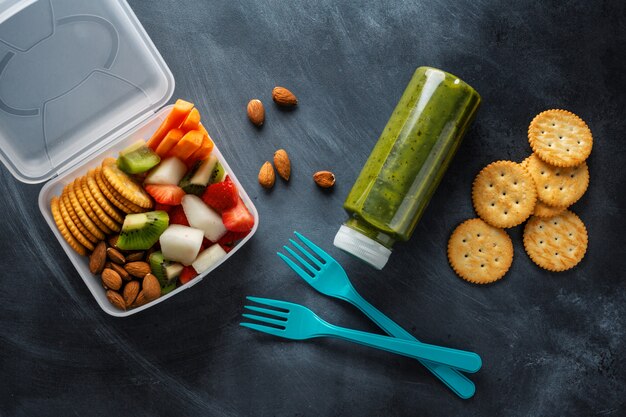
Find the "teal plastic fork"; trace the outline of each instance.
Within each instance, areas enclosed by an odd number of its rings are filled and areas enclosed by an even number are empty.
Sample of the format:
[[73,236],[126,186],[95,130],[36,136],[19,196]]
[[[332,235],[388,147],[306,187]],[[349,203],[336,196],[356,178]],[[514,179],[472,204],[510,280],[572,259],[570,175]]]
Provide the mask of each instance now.
[[482,365],[480,357],[475,353],[432,345],[349,329],[333,325],[323,320],[306,307],[294,303],[257,297],[246,297],[249,300],[265,306],[261,307],[246,305],[245,308],[265,315],[243,313],[244,317],[264,324],[243,322],[239,324],[245,327],[288,339],[301,340],[319,337],[333,337],[417,359],[423,359],[452,366],[468,372],[476,372]]
[[[294,240],[289,239],[295,250],[288,246],[284,246],[285,250],[303,266],[298,265],[283,253],[277,252],[278,256],[305,281],[320,293],[349,302],[359,309],[388,334],[397,338],[417,342],[417,339],[365,300],[355,289],[351,283],[345,271],[338,262],[327,253],[297,231],[295,234],[308,250]],[[456,369],[444,365],[426,361],[420,362],[456,394],[463,399],[471,398],[475,392],[475,384]]]

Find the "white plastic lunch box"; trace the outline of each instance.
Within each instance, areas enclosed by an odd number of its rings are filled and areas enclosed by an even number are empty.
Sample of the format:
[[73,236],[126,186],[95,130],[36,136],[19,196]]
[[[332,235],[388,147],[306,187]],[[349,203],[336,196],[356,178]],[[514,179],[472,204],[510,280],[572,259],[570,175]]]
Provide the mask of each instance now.
[[48,224],[69,258],[102,309],[113,316],[129,316],[157,304],[198,283],[214,269],[232,257],[256,232],[259,220],[256,208],[215,145],[213,152],[239,189],[241,197],[255,219],[254,229],[218,263],[186,284],[146,305],[126,311],[118,310],[108,302],[100,280],[89,271],[88,258],[73,251],[59,233],[50,210],[50,198],[61,193],[64,186],[98,165],[106,156],[116,156],[118,151],[140,139],[148,139],[166,117],[172,106],[162,107],[173,96],[174,80],[168,67],[125,0],[0,0],[0,159],[16,178],[25,183],[47,182],[39,193],[39,207]]

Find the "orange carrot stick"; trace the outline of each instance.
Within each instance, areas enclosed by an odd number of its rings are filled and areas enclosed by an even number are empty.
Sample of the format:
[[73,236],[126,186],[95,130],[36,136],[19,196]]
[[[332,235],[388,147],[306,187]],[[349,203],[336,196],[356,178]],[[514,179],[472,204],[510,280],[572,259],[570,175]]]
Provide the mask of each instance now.
[[190,156],[187,162],[188,164],[192,164],[197,161],[206,159],[212,151],[214,144],[212,140],[210,139],[208,135],[204,135],[202,145]]
[[157,147],[155,152],[163,159],[173,147],[181,140],[184,135],[183,131],[179,129],[172,129],[167,133],[165,137]]
[[202,132],[196,130],[192,130],[185,134],[181,140],[174,146],[168,154],[168,156],[174,156],[184,161],[190,156],[201,146],[204,136]]
[[174,128],[178,128],[187,117],[192,110],[194,106],[192,103],[179,99],[175,104],[171,111],[157,130],[147,142],[147,144],[151,149],[156,150],[159,145],[169,131]]
[[191,130],[198,130],[198,126],[200,122],[201,118],[200,114],[197,108],[193,108],[181,125],[180,128],[182,131],[187,132]]

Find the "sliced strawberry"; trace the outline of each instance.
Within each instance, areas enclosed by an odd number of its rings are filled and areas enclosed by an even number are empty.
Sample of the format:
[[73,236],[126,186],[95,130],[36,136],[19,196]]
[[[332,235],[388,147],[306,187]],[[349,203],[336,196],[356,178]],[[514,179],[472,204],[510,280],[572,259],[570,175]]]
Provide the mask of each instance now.
[[231,244],[220,244],[220,245],[225,252],[228,253],[236,246],[234,243],[229,243]]
[[254,225],[254,218],[245,205],[240,197],[238,199],[237,204],[232,208],[222,213],[222,221],[224,225],[229,231],[238,232],[247,232],[251,230]]
[[180,277],[179,275],[179,280],[183,285],[187,283],[197,276],[198,275],[194,268],[191,266],[185,266],[182,271]]
[[156,203],[154,207],[155,212],[157,210],[165,211],[169,213],[170,213],[173,208],[173,206],[159,203]]
[[222,212],[235,206],[239,197],[237,189],[235,185],[227,175],[224,181],[214,184],[209,185],[202,196],[203,201],[208,205],[219,212]]
[[227,245],[232,244],[237,241],[241,239],[242,239],[249,234],[249,231],[243,232],[238,232],[228,231],[223,237],[219,239],[217,243],[218,243],[223,246],[223,245]]
[[187,219],[182,206],[180,205],[178,206],[173,207],[169,214],[169,224],[175,224],[187,226],[190,226]]
[[155,200],[158,203],[175,206],[181,204],[183,198],[185,194],[184,190],[176,185],[166,184],[149,184],[144,186],[145,189]]

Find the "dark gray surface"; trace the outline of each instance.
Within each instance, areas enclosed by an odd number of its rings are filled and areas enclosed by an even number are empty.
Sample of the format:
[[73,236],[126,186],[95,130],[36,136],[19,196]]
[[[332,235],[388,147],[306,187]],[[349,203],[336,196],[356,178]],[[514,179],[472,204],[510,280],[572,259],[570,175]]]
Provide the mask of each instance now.
[[[241,252],[200,284],[147,311],[123,320],[103,314],[47,227],[36,206],[40,186],[23,185],[0,167],[0,258],[2,285],[0,296],[0,415],[208,415],[275,416],[392,415],[622,416],[626,414],[625,345],[625,207],[626,11],[623,1],[504,2],[492,0],[339,3],[298,1],[129,1],[176,77],[176,95],[197,103],[206,125],[255,203],[262,219],[257,234]],[[530,151],[524,131],[534,114],[552,107],[569,109],[586,119],[594,134],[590,189],[574,209],[588,226],[590,241],[587,257],[572,271],[556,274],[537,269],[523,251],[520,227],[510,231],[516,248],[513,267],[501,282],[487,287],[472,286],[457,278],[446,262],[445,246],[450,232],[461,221],[474,215],[470,199],[470,182],[481,167],[497,159],[522,160]],[[431,65],[453,72],[475,87],[484,99],[479,115],[410,242],[398,245],[385,271],[377,272],[331,247],[333,235],[344,218],[342,202],[416,66]],[[483,356],[484,368],[474,376],[478,394],[468,402],[457,398],[414,361],[338,341],[288,342],[237,327],[245,295],[267,296],[305,303],[331,322],[376,332],[376,328],[353,308],[321,296],[301,282],[274,254],[296,228],[323,246],[345,266],[361,294],[424,341],[473,350]],[[281,146],[292,156],[293,176],[289,184],[279,181],[272,192],[263,192],[255,181],[259,166]],[[270,91],[275,84],[291,87],[301,102],[294,112],[281,112],[271,102]],[[258,132],[245,117],[245,104],[255,96],[267,103],[267,125]],[[323,193],[311,182],[311,174],[318,169],[332,169],[339,178],[334,192]]]

